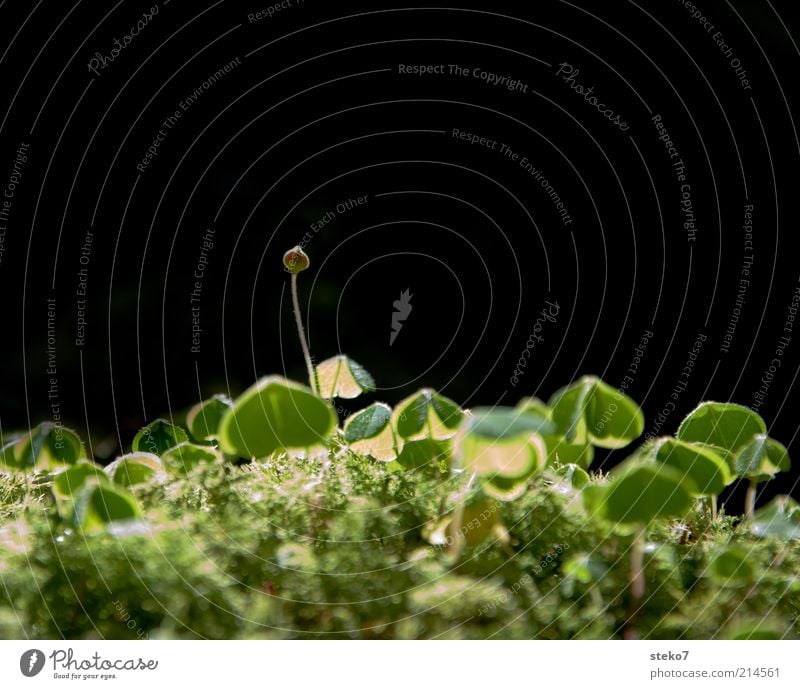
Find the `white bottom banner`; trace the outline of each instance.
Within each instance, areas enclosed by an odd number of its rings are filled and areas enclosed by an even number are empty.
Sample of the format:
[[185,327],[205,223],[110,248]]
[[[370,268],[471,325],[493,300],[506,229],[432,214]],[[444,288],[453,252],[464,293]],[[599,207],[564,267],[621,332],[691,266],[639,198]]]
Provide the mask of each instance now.
[[4,688],[101,683],[117,687],[167,686],[171,682],[201,681],[204,687],[212,683],[256,680],[266,686],[291,686],[333,689],[421,689],[425,687],[456,687],[460,689],[503,687],[575,686],[584,681],[589,688],[663,686],[729,687],[740,683],[744,687],[800,687],[800,645],[792,641],[699,641],[688,642],[542,641],[431,642],[287,641],[262,642],[188,641],[9,641],[0,643],[0,686]]

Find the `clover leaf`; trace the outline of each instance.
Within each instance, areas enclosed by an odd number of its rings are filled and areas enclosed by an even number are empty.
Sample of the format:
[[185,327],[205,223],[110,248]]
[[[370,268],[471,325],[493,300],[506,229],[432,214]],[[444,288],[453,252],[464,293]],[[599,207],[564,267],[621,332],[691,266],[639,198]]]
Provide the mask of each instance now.
[[739,448],[734,457],[734,465],[738,475],[757,483],[772,479],[779,472],[789,470],[791,462],[787,449],[780,443],[764,434],[756,434],[750,440]]
[[644,429],[644,419],[642,411],[632,399],[593,376],[587,376],[556,392],[549,401],[552,412],[552,418],[556,425],[559,433],[570,443],[581,444],[588,442],[599,447],[614,449],[626,446],[640,435]]
[[141,452],[159,455],[170,448],[189,440],[188,435],[183,429],[163,419],[158,419],[142,428],[135,436],[132,445],[133,452]]
[[406,440],[415,440],[427,437],[436,440],[451,438],[456,432],[464,417],[464,412],[451,400],[431,389],[425,388],[401,401],[395,408],[392,419],[394,428],[399,436]]
[[653,457],[656,461],[675,468],[691,479],[696,487],[696,496],[717,496],[734,478],[724,458],[713,446],[696,443],[685,442],[671,438],[660,438],[655,442],[651,451]]
[[341,354],[321,362],[315,369],[315,375],[320,396],[330,400],[334,397],[349,399],[357,397],[364,392],[373,392],[376,388],[375,381],[369,373],[358,363],[346,356]]
[[104,483],[90,481],[83,489],[77,499],[74,514],[75,525],[86,531],[94,531],[104,529],[117,522],[128,522],[141,519],[142,514],[134,498],[128,493],[123,490]]
[[198,466],[204,464],[212,464],[220,462],[222,457],[219,451],[212,447],[204,445],[198,445],[188,442],[184,442],[163,453],[161,457],[161,462],[170,472],[179,476],[184,476],[190,473]]
[[44,422],[19,437],[13,439],[0,450],[0,464],[9,469],[27,470],[46,470],[73,464],[85,456],[80,437],[73,431],[53,422]]
[[192,437],[198,441],[208,440],[217,436],[219,426],[222,418],[234,404],[226,395],[216,395],[210,399],[202,401],[191,408],[186,417],[186,424]]
[[625,462],[612,470],[609,483],[601,486],[597,485],[586,488],[583,494],[590,514],[598,513],[609,520],[622,524],[645,525],[659,518],[682,517],[692,506],[698,489],[690,477],[680,470],[666,464],[655,462],[644,462],[634,459]]
[[162,464],[160,459],[157,455],[145,452],[134,452],[120,457],[105,467],[104,471],[115,483],[125,487],[149,482],[164,475]]
[[701,403],[682,422],[675,436],[680,440],[690,442],[697,442],[712,445],[729,453],[734,453],[755,435],[767,433],[764,421],[757,413],[742,405],[709,401]]
[[225,414],[219,428],[220,447],[224,452],[245,457],[260,458],[268,456],[277,450],[302,449],[326,444],[336,425],[337,419],[334,409],[325,401],[305,386],[278,376],[269,376],[262,379],[245,392]]
[[347,418],[344,429],[345,440],[352,450],[369,455],[376,459],[383,461],[392,461],[398,457],[398,440],[391,425],[392,408],[383,403],[375,403]]
[[784,495],[775,497],[771,502],[756,511],[750,523],[750,530],[756,536],[763,538],[771,537],[783,540],[800,540],[800,504],[789,496]]

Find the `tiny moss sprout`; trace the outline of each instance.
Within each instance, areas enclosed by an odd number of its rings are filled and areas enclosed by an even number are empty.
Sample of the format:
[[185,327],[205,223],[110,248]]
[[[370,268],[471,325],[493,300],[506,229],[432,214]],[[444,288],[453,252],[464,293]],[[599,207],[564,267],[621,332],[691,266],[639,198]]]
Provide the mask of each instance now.
[[310,265],[310,259],[300,246],[296,246],[284,253],[283,260],[284,269],[290,273],[291,295],[295,320],[309,378],[309,383],[313,390],[317,391],[316,379],[301,313],[298,295],[297,282],[297,277],[299,273],[307,269]]

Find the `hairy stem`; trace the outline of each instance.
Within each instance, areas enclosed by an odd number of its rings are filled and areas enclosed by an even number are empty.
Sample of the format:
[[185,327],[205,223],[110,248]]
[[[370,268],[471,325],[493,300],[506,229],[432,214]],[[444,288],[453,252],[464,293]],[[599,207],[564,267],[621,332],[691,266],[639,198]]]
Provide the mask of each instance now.
[[300,341],[308,373],[310,385],[314,392],[318,394],[312,361],[302,320],[297,287],[297,273],[291,274],[291,290],[294,313]]
[[711,508],[712,520],[716,520],[718,515],[718,498],[716,495],[712,495],[710,499],[711,503]]
[[748,486],[745,498],[745,514],[747,519],[752,519],[754,515],[755,502],[756,498],[757,485],[755,482],[751,481]]

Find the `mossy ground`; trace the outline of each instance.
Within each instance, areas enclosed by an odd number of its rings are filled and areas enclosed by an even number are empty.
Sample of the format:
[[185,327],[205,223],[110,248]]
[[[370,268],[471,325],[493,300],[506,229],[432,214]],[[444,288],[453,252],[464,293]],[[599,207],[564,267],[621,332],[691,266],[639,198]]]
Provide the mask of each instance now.
[[[722,516],[712,523],[700,507],[685,524],[666,524],[649,532],[645,559],[647,587],[645,604],[630,624],[628,537],[587,516],[577,493],[545,475],[532,481],[525,496],[497,507],[508,537],[498,538],[498,531],[476,528],[469,539],[485,534],[487,538],[467,546],[456,563],[447,548],[429,544],[430,523],[453,508],[451,497],[462,479],[437,466],[406,472],[342,450],[329,461],[281,457],[264,464],[202,468],[189,477],[133,489],[148,519],[146,531],[81,533],[57,516],[46,482],[25,475],[0,475],[0,638],[310,638],[603,639],[635,634],[640,638],[729,638],[751,631],[787,638],[800,637],[800,546],[752,537],[734,518]],[[720,580],[709,573],[709,560],[718,549],[733,540],[746,550],[753,575]]]

